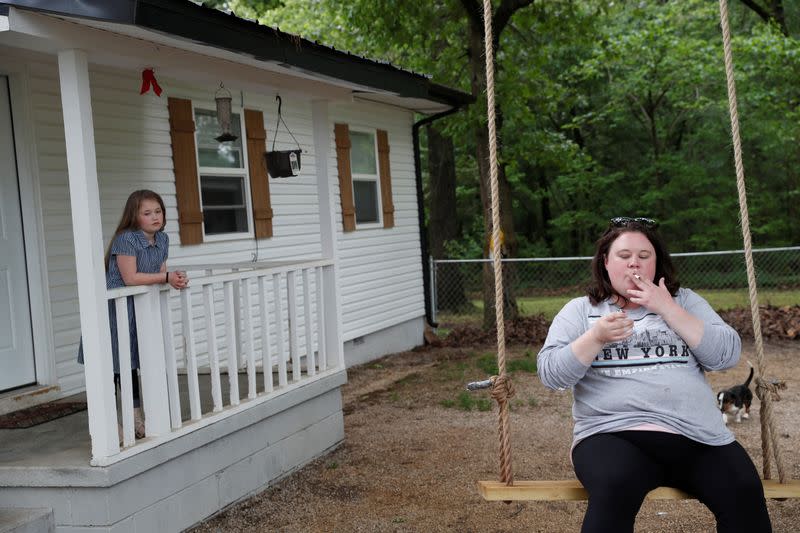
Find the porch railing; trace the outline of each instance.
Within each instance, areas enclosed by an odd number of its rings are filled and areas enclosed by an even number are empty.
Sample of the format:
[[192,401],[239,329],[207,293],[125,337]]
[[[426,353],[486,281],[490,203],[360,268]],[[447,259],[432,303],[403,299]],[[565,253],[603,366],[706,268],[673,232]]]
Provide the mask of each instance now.
[[[311,381],[344,369],[336,317],[335,273],[333,261],[322,260],[293,263],[219,265],[186,267],[190,277],[190,287],[180,291],[160,286],[127,287],[108,291],[108,300],[114,300],[119,340],[120,391],[105,400],[119,404],[123,431],[123,447],[92,458],[93,465],[110,464],[249,408]],[[133,382],[136,377],[131,371],[127,300],[133,298],[138,336],[140,394],[145,417],[146,439],[134,438]],[[112,442],[116,441],[117,427],[102,428],[113,434]],[[247,375],[240,392],[240,372]]]

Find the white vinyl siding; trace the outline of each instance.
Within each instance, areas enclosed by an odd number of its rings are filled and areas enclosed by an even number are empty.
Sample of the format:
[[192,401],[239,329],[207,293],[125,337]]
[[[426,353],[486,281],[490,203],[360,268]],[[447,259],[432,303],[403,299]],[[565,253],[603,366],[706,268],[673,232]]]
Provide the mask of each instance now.
[[[329,179],[333,185],[339,252],[339,277],[344,341],[370,334],[424,315],[423,287],[411,129],[414,114],[393,107],[357,102],[345,105],[330,105],[330,132]],[[168,95],[206,103],[213,95],[213,87],[196,87],[158,75],[165,92],[160,98],[151,93],[139,95],[140,72],[89,65],[104,242],[106,247],[131,191],[149,187],[163,196],[171,246],[169,264],[208,264],[252,261],[256,248],[253,237],[181,247],[179,234],[167,102]],[[41,200],[52,333],[56,371],[63,396],[83,388],[83,367],[76,362],[80,327],[66,157],[57,64],[54,57],[34,55],[28,60],[29,104]],[[283,115],[303,149],[301,176],[284,179],[270,179],[274,237],[258,241],[258,259],[264,261],[318,259],[321,254],[319,215],[310,99],[283,97]],[[388,229],[376,226],[343,235],[333,125],[341,121],[358,130],[388,130],[396,227]],[[241,107],[263,111],[269,149],[272,145],[277,109],[274,92],[242,94],[231,85],[234,101]],[[296,148],[290,136],[279,135],[276,150]],[[205,332],[197,327],[199,350],[204,350]],[[178,334],[180,330],[176,301],[172,308]],[[192,302],[199,308],[202,298],[198,293]],[[302,298],[302,281],[298,279],[298,297]],[[175,346],[180,357],[181,345],[176,339]],[[224,335],[220,317],[218,333]],[[0,59],[9,51],[0,49]],[[299,318],[303,321],[302,301]]]
[[[185,247],[180,246],[166,96],[176,96],[206,102],[214,92],[183,85],[179,82],[158,76],[165,92],[160,99],[151,93],[139,95],[140,79],[136,71],[121,71],[90,66],[90,77],[104,241],[105,247],[117,224],[127,197],[134,189],[151,188],[162,196],[166,207],[167,229],[171,242],[169,264],[200,264],[244,262],[253,260],[256,247],[253,237]],[[80,329],[65,144],[57,66],[54,59],[30,61],[30,98],[39,172],[56,368],[63,395],[73,393],[83,388],[83,367],[76,362]],[[270,180],[274,238],[258,240],[259,261],[318,259],[321,254],[319,216],[310,102],[283,97],[283,112],[303,150],[301,176],[283,180]],[[244,107],[262,110],[269,143],[274,135],[274,120],[277,110],[274,94],[243,94],[235,90],[235,98],[244,100]],[[280,149],[297,147],[293,144],[284,147],[280,137],[276,146]],[[298,279],[298,296],[303,282]],[[200,305],[201,295],[194,300]]]
[[[336,186],[335,203],[339,254],[339,271],[343,334],[345,340],[356,338],[424,315],[424,298],[412,134],[413,113],[392,107],[368,103],[358,102],[353,104],[332,106],[330,113],[331,133],[335,123],[347,123],[351,130],[364,131],[387,130],[389,140],[393,200],[395,208],[395,228],[376,227],[364,229],[360,227],[354,232],[343,233],[340,194]],[[329,166],[333,174],[331,178],[338,184],[335,143],[332,134]]]

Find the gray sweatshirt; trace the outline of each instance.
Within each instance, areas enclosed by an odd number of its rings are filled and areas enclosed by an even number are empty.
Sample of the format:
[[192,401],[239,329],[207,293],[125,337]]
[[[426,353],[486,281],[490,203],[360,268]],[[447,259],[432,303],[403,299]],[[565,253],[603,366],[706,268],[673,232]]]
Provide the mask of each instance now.
[[737,364],[741,350],[741,341],[736,331],[725,323],[704,299],[691,290],[681,288],[674,300],[690,313],[704,322],[704,331],[700,344],[692,350],[659,316],[642,307],[625,312],[635,322],[633,335],[623,341],[606,344],[589,366],[578,360],[569,344],[589,329],[602,316],[620,310],[608,301],[592,306],[587,296],[573,299],[555,317],[543,347],[538,355],[538,373],[544,385],[554,389],[573,388],[574,445],[584,438],[597,433],[618,431],[646,424],[655,424],[674,431],[696,441],[711,445],[723,445],[734,441],[734,437],[724,424],[713,392],[703,372],[731,368]]

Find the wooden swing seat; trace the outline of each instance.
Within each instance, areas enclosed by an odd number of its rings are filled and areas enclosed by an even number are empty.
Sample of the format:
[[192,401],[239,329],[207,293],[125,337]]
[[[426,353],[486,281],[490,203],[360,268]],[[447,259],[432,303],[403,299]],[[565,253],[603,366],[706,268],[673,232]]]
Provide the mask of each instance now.
[[[577,479],[572,480],[516,481],[511,487],[500,481],[478,481],[478,485],[481,496],[488,501],[544,501],[587,500],[587,492]],[[800,480],[791,480],[782,484],[778,480],[762,480],[766,499],[775,499],[800,498]],[[651,491],[646,498],[652,500],[667,500],[694,499],[691,495],[675,488],[667,487],[660,487]]]

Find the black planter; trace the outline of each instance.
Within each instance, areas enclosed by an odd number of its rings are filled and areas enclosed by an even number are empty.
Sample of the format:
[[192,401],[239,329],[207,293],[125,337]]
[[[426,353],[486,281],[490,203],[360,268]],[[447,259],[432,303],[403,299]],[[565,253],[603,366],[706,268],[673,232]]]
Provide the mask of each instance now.
[[281,178],[298,176],[300,174],[301,162],[301,149],[294,150],[273,151],[265,153],[268,172],[274,178]]

